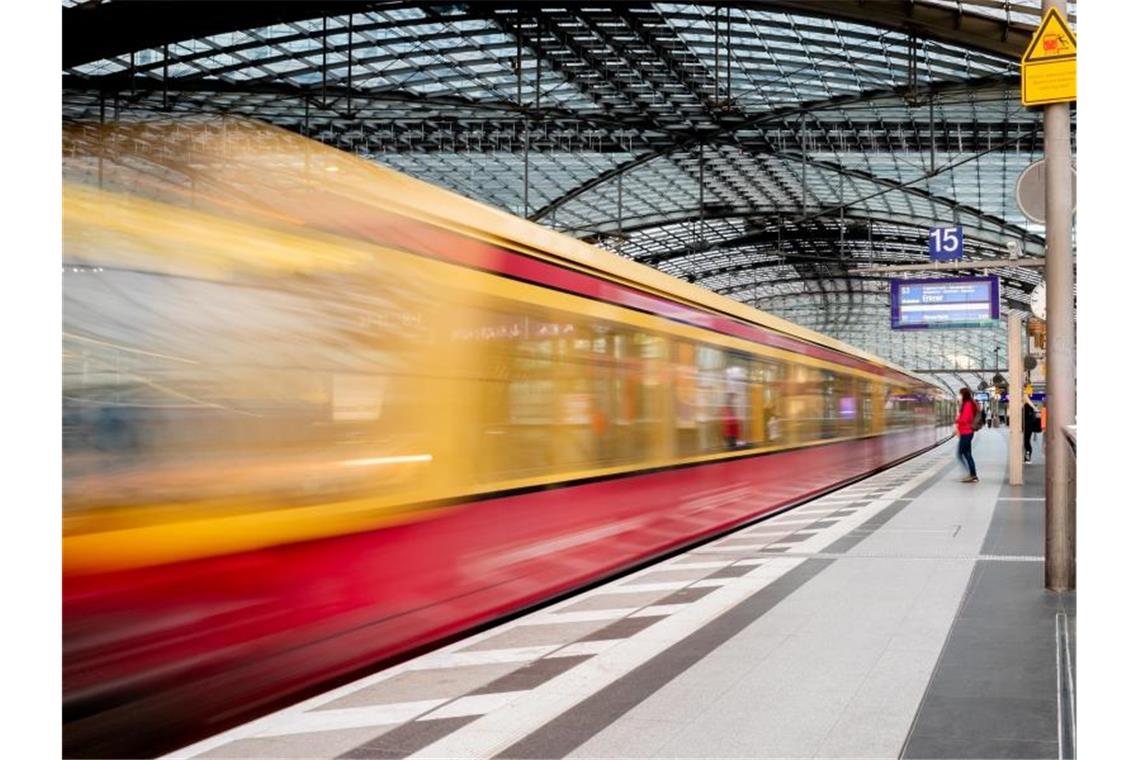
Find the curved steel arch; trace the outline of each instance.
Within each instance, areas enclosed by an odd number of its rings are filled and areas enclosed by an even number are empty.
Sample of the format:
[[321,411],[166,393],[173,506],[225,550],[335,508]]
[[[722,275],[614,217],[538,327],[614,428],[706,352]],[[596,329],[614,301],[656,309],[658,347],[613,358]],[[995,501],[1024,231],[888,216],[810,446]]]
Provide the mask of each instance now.
[[[129,3],[84,4],[62,9],[62,63],[65,68],[139,49],[156,47],[191,37],[197,37],[321,16],[335,8],[337,15],[374,9],[429,5],[421,3],[344,0],[335,4],[305,0],[287,3],[269,3],[262,0],[229,0],[203,14],[201,2],[194,0],[134,0]],[[755,0],[730,4],[740,8],[780,11],[848,21],[908,33],[1017,60],[1027,45],[1033,30],[1028,24],[1001,20],[971,10],[955,9],[920,0],[878,0],[874,4],[858,0],[817,0],[809,4],[789,0]],[[468,6],[487,6],[495,3],[469,2]],[[588,5],[572,2],[561,5]],[[713,5],[700,1],[695,5]]]

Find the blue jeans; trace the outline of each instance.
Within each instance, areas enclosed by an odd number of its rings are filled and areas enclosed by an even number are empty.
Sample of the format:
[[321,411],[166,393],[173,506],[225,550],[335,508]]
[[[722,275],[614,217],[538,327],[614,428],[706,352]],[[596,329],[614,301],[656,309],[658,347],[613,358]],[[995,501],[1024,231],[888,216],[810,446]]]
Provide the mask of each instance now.
[[976,477],[976,468],[971,449],[974,433],[959,434],[959,439],[957,457],[968,469],[970,477]]

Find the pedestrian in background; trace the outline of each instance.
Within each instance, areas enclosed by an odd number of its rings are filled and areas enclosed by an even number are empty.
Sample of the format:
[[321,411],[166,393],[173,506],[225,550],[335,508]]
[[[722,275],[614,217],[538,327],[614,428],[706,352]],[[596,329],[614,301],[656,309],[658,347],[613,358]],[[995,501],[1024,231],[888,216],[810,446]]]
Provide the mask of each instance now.
[[1022,414],[1023,418],[1023,445],[1024,461],[1027,463],[1031,461],[1032,455],[1032,438],[1034,434],[1040,431],[1040,427],[1041,421],[1036,409],[1033,405],[1028,397],[1026,397],[1023,404]]
[[968,476],[961,481],[971,483],[978,482],[975,463],[972,454],[972,442],[975,432],[978,428],[978,420],[980,409],[973,399],[971,391],[964,387],[960,389],[961,405],[956,422],[956,433],[959,439],[957,457],[968,470]]

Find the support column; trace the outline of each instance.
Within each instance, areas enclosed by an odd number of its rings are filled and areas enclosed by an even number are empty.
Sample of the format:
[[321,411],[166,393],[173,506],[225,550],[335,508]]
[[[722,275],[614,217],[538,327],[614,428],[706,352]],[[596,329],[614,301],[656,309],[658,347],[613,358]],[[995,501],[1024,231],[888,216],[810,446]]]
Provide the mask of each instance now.
[[1024,386],[1022,332],[1022,314],[1011,311],[1008,318],[1008,339],[1007,348],[1009,363],[1009,423],[1008,464],[1010,485],[1023,485],[1023,421],[1021,412],[1024,402]]
[[[1068,103],[1044,105],[1044,139],[1046,170],[1046,264],[1047,299],[1046,387],[1047,427],[1045,432],[1046,454],[1046,491],[1045,586],[1054,591],[1073,590],[1076,586],[1075,535],[1075,464],[1063,434],[1063,428],[1075,423],[1075,350],[1074,269],[1072,246],[1072,198],[1070,126],[1070,107]],[[1067,9],[1065,0],[1042,0],[1042,14],[1053,6],[1067,18]]]

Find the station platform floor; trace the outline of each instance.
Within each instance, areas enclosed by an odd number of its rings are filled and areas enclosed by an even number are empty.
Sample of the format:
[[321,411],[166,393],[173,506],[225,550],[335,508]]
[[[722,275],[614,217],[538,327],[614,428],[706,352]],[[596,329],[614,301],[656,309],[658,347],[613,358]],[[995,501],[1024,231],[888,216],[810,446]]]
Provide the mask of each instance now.
[[986,429],[975,436],[980,483],[962,483],[953,440],[877,475],[600,586],[175,752],[168,757],[393,758],[620,758],[666,757],[711,758],[1071,758],[1075,731],[1075,594],[1056,594],[1043,590],[1044,464],[1038,450],[1021,487],[1006,484],[1007,431]]

